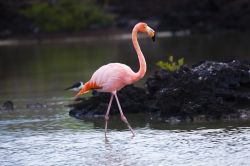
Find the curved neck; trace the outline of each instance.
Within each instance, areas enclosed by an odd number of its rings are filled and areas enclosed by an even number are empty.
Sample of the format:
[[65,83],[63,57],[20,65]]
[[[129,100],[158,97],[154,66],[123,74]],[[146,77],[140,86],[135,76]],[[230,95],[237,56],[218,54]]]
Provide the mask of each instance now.
[[132,41],[135,49],[138,56],[140,66],[139,71],[135,73],[135,78],[134,78],[135,80],[133,81],[136,81],[140,79],[145,75],[146,71],[147,68],[145,59],[141,50],[138,42],[137,37],[138,30],[136,26],[133,28],[132,35]]

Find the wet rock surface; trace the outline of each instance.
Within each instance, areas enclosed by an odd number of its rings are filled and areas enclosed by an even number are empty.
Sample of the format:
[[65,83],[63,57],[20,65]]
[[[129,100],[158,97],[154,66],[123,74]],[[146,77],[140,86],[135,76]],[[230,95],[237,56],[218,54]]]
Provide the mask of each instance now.
[[[117,93],[124,111],[125,113],[134,113],[141,112],[146,113],[152,118],[170,121],[174,119],[174,121],[202,121],[222,119],[229,119],[250,118],[250,62],[246,61],[234,61],[236,60],[227,63],[207,61],[202,62],[190,68],[185,66],[178,71],[174,72],[169,72],[165,70],[161,70],[157,71],[147,79],[145,89],[132,86],[127,86]],[[79,118],[104,116],[110,98],[110,94],[102,93],[97,93],[87,99],[82,98],[78,103],[69,105],[71,106],[70,115]],[[111,114],[118,114],[119,112],[115,101],[114,99],[112,107]]]

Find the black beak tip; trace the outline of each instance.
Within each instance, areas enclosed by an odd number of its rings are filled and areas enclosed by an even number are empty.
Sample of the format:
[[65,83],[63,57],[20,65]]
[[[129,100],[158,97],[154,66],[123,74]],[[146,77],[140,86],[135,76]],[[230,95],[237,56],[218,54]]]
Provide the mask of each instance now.
[[152,38],[153,42],[155,42],[156,35],[155,34]]

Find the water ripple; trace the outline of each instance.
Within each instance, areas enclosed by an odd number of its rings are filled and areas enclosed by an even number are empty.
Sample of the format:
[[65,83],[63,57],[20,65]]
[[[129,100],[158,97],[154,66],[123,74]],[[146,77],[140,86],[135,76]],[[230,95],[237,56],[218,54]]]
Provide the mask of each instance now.
[[244,127],[231,130],[221,129],[203,129],[199,130],[178,132],[169,130],[155,130],[148,128],[136,129],[136,137],[131,137],[130,131],[111,131],[108,133],[109,139],[106,143],[104,139],[104,134],[102,130],[94,130],[92,129],[80,132],[67,130],[63,131],[57,131],[52,133],[44,132],[39,134],[35,133],[21,137],[22,133],[9,133],[9,135],[1,135],[0,138],[1,143],[0,150],[2,165],[91,165],[146,165],[235,165],[250,165],[250,127]]
[[0,121],[0,157],[1,165],[6,166],[11,166],[15,165],[22,166],[41,166],[45,165],[58,166],[71,165],[69,166],[88,165],[94,166],[103,165],[112,166],[129,165],[142,166],[147,165],[151,166],[166,165],[183,165],[187,166],[200,165],[230,165],[237,166],[250,165],[250,128],[249,122],[243,123],[239,122],[226,124],[221,122],[208,124],[189,124],[169,125],[165,123],[154,122],[146,123],[142,119],[141,123],[139,118],[131,121],[132,126],[135,127],[136,136],[132,137],[130,132],[124,126],[119,118],[111,118],[108,134],[108,141],[105,142],[103,128],[104,123],[103,119],[88,121],[77,120],[68,116],[67,114],[58,112],[52,113],[41,112],[42,117],[38,114],[28,113],[23,116],[23,113],[2,117]]

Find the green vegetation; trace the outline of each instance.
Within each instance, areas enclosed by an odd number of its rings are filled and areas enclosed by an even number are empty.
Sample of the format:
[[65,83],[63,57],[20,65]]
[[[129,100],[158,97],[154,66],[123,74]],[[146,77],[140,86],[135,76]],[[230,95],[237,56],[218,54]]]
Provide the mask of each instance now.
[[159,66],[161,68],[172,72],[175,71],[179,70],[182,65],[183,67],[184,62],[184,58],[177,59],[179,60],[176,62],[174,62],[174,58],[171,54],[171,56],[169,56],[168,61],[164,62],[165,61],[159,61],[157,62],[157,66]]
[[79,31],[79,30],[89,28],[93,26],[102,27],[112,23],[113,17],[110,15],[104,12],[101,8],[94,4],[89,1],[77,0],[61,0],[53,4],[49,4],[46,2],[41,2],[33,4],[31,7],[20,11],[24,16],[32,20],[35,25],[38,26],[41,30],[49,32],[54,31],[62,30]]

